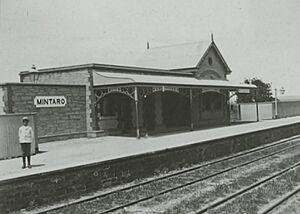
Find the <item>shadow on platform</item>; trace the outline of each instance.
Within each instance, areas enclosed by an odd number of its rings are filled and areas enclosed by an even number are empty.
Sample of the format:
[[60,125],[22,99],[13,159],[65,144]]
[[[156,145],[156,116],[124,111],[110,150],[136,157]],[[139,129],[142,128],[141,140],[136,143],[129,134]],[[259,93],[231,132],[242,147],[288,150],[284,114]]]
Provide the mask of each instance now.
[[31,167],[33,168],[45,166],[45,164],[32,164]]

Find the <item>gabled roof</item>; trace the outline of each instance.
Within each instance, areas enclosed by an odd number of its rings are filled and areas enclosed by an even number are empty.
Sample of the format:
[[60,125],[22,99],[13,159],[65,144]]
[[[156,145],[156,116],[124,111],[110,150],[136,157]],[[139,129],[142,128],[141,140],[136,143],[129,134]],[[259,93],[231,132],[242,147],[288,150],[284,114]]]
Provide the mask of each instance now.
[[214,41],[212,41],[209,46],[205,52],[202,56],[200,60],[197,65],[197,67],[200,66],[200,65],[203,61],[205,57],[208,53],[211,48],[213,48],[216,52],[217,54],[220,58],[224,65],[228,75],[229,74],[231,73],[231,70],[225,60],[221,53],[217,47]]
[[180,69],[196,67],[199,61],[206,51],[210,45],[211,41],[204,41],[200,42],[197,42],[180,44],[176,45],[157,47],[151,48],[145,51],[141,58],[137,61],[136,66],[153,68],[158,69],[172,70],[173,69]]
[[214,42],[215,41],[200,41],[202,42],[197,42],[180,44],[168,46],[156,47],[148,49],[137,62],[136,65],[142,67],[147,67],[155,69],[176,70],[184,69],[197,68],[201,64],[211,48],[215,50],[218,55],[223,63],[228,74],[231,72],[231,71],[221,53]]

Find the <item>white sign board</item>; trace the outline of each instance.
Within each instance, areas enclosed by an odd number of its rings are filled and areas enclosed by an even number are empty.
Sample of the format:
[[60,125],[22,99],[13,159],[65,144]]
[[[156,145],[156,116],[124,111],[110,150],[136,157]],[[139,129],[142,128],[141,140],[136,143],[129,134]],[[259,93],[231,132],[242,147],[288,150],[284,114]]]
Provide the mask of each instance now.
[[163,91],[170,91],[175,92],[179,92],[179,88],[175,87],[165,86],[163,86]]
[[202,93],[210,92],[214,92],[219,93],[221,92],[220,89],[208,88],[204,88],[203,90],[202,88]]
[[250,89],[238,89],[238,93],[246,93],[246,94],[250,93]]
[[36,96],[34,99],[34,105],[39,108],[46,107],[64,107],[67,103],[67,99],[63,96]]

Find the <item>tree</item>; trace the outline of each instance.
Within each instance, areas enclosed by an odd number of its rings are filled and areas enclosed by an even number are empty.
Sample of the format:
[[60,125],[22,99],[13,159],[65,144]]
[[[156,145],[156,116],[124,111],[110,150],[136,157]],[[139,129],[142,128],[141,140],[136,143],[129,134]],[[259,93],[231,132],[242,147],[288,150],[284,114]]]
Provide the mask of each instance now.
[[271,89],[271,85],[270,83],[266,83],[261,80],[257,78],[253,78],[251,79],[246,79],[245,78],[244,83],[249,84],[253,84],[257,86],[257,90],[251,90],[249,94],[247,94],[237,93],[237,102],[240,103],[259,102],[269,102],[274,100],[274,97],[273,99]]

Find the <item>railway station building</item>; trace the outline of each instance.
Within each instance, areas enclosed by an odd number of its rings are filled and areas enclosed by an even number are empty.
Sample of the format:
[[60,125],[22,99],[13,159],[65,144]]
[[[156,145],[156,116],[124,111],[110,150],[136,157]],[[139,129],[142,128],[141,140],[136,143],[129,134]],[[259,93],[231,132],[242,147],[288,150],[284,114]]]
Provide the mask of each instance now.
[[228,124],[230,120],[229,104],[230,92],[247,91],[255,89],[253,85],[231,83],[227,78],[231,71],[214,41],[203,42],[165,47],[149,48],[135,66],[126,66],[103,64],[87,64],[20,72],[20,83],[8,83],[0,85],[0,113],[5,114],[13,113],[36,112],[38,136],[41,142],[76,137],[92,137],[109,134],[135,136],[139,137],[143,135],[178,130],[192,130],[197,128]]

